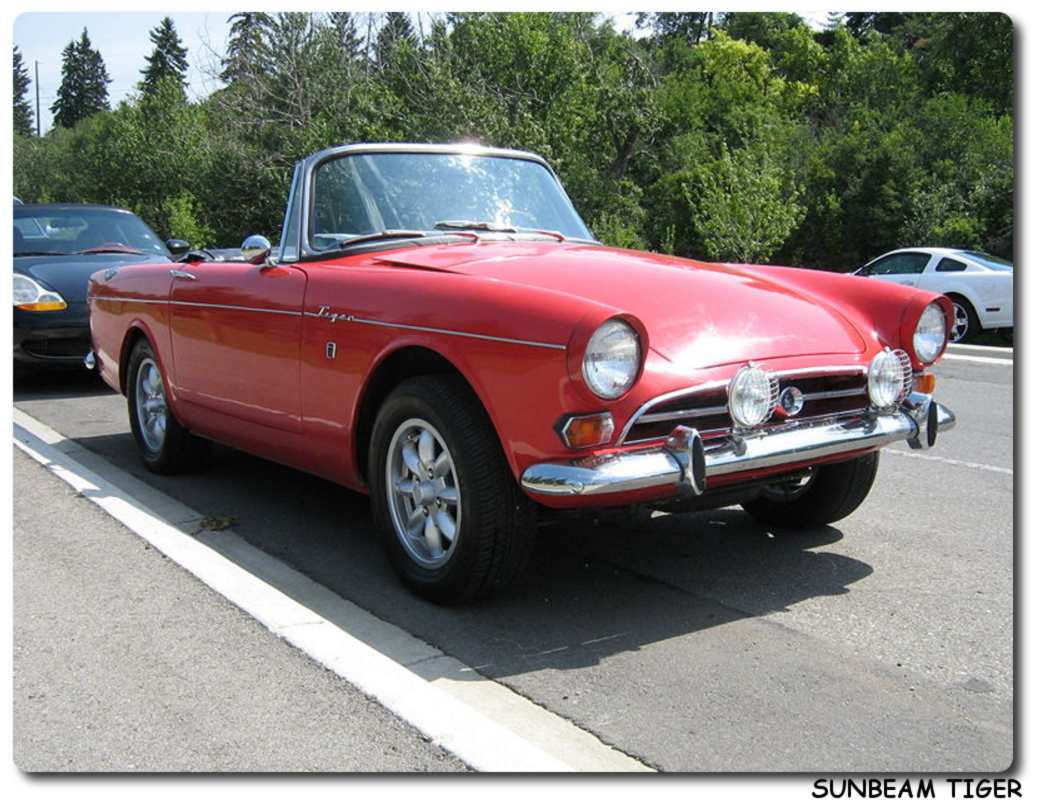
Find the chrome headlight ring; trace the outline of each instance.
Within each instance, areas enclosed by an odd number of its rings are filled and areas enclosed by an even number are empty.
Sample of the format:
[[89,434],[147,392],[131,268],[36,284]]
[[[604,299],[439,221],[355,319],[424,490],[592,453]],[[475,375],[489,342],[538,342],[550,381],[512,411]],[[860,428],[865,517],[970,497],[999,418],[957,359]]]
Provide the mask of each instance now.
[[587,386],[594,395],[605,400],[615,400],[627,392],[634,384],[642,366],[642,348],[639,334],[622,319],[612,318],[600,325],[594,332],[587,344],[582,363],[582,376]]
[[931,364],[938,358],[943,350],[948,338],[947,318],[942,308],[935,302],[931,302],[922,312],[913,335],[913,349],[917,358],[925,365]]

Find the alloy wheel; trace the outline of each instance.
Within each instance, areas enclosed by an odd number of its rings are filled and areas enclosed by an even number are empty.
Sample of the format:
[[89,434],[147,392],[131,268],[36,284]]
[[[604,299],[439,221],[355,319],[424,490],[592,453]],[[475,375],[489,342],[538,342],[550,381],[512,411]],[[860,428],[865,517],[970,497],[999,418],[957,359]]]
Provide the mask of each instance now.
[[970,325],[969,315],[964,306],[957,302],[954,302],[954,319],[949,338],[950,342],[960,342],[965,337]]
[[425,420],[412,418],[403,422],[391,437],[386,460],[386,478],[387,496],[393,524],[399,539],[412,560],[426,569],[436,569],[448,561],[455,549],[462,515],[462,507],[455,464],[445,441],[435,427]]
[[167,419],[167,406],[161,373],[153,358],[144,358],[139,365],[136,378],[135,406],[141,435],[147,449],[153,453],[158,453],[162,450],[166,435]]

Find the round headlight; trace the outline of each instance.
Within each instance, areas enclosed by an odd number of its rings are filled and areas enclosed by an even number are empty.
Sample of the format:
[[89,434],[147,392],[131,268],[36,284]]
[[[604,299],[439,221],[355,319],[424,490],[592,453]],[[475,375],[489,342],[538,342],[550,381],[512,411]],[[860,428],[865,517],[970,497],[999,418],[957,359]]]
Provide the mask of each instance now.
[[778,383],[769,373],[757,367],[748,366],[740,369],[731,382],[728,391],[728,409],[733,420],[739,427],[750,428],[762,424],[770,416],[778,401]]
[[904,399],[910,387],[911,375],[911,364],[907,354],[900,350],[884,350],[876,355],[870,364],[868,374],[868,393],[872,405],[878,408],[892,408]]
[[930,303],[924,310],[918,322],[913,338],[914,351],[918,359],[925,364],[931,363],[938,358],[945,344],[948,334],[946,317],[942,308],[936,303]]
[[602,324],[591,337],[585,351],[582,367],[582,374],[587,385],[594,394],[604,399],[616,399],[625,393],[633,384],[639,371],[641,362],[641,349],[639,336],[630,326],[621,320],[613,319]]

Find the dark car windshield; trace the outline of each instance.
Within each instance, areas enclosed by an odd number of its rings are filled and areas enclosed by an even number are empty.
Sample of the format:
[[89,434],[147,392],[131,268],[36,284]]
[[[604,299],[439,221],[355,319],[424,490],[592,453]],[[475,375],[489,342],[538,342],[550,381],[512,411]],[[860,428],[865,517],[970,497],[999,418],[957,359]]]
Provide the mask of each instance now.
[[34,209],[30,206],[18,206],[14,218],[14,255],[41,254],[70,254],[96,251],[139,253],[168,256],[169,252],[155,233],[138,217],[128,212],[107,209],[49,208]]
[[993,271],[1008,272],[1013,272],[1013,263],[1007,260],[984,252],[963,250],[960,254],[977,264]]
[[311,240],[315,249],[327,249],[355,236],[390,230],[435,231],[437,223],[449,220],[486,222],[493,226],[557,231],[571,238],[590,239],[590,234],[552,173],[539,163],[525,159],[451,153],[402,153],[352,154],[319,165],[315,175]]

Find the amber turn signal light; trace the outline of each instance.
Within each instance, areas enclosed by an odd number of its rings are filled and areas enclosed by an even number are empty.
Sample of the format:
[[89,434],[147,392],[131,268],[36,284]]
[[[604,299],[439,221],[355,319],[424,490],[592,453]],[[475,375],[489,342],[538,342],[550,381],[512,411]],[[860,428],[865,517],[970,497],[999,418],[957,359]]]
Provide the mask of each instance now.
[[47,301],[23,304],[15,306],[19,310],[38,312],[45,311],[59,311],[67,309],[67,304],[60,299],[55,301]]
[[578,416],[571,416],[564,419],[559,427],[559,434],[567,447],[574,449],[591,447],[609,443],[614,433],[614,422],[612,416],[608,411],[600,413]]
[[933,394],[936,386],[936,376],[931,373],[923,373],[915,377],[915,388],[917,392],[928,394]]

